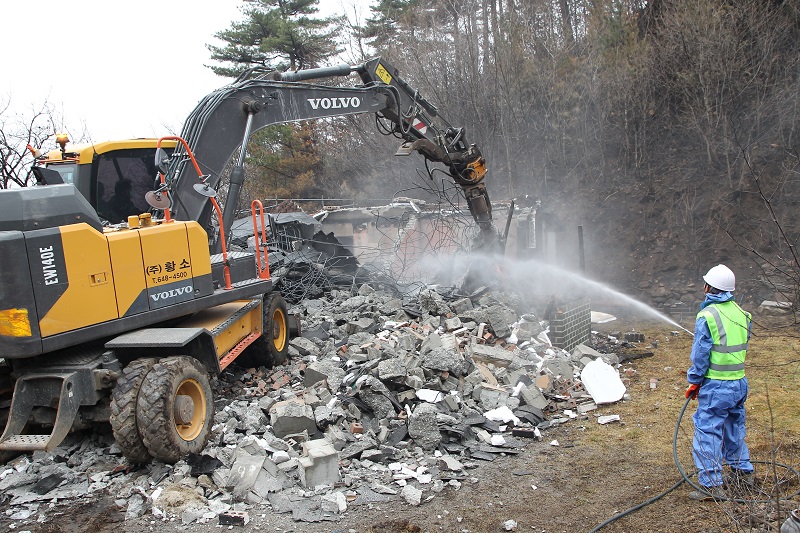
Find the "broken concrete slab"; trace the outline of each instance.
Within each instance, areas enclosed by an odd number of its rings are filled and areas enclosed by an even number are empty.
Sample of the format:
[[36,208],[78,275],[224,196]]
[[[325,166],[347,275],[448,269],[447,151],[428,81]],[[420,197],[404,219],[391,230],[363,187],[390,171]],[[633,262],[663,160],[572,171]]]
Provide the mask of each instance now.
[[320,349],[314,342],[309,339],[302,337],[295,337],[289,341],[290,345],[297,349],[301,356],[316,355],[320,354]]
[[367,435],[361,438],[360,440],[353,442],[340,451],[340,455],[341,459],[347,459],[359,457],[363,451],[377,447],[378,443],[372,437]]
[[348,334],[352,334],[362,332],[373,332],[377,330],[377,325],[374,319],[367,317],[363,317],[358,319],[349,321],[347,324],[346,331]]
[[515,361],[515,354],[512,352],[501,347],[481,344],[470,344],[465,351],[473,360],[488,364],[489,363],[499,366],[507,367]]
[[775,301],[763,300],[757,309],[760,314],[781,315],[785,315],[790,313],[792,309],[792,303],[787,301]]
[[232,489],[233,493],[239,496],[243,496],[252,488],[256,481],[266,459],[266,455],[252,455],[239,447],[234,454],[234,461],[227,479],[224,486]]
[[398,358],[393,358],[391,359],[384,360],[379,363],[377,368],[378,376],[381,380],[401,380],[405,378],[406,374],[406,365]]
[[554,357],[543,360],[542,368],[548,371],[556,378],[572,379],[574,372],[573,367],[568,360],[558,357]]
[[472,301],[468,298],[461,298],[461,299],[450,302],[449,305],[452,311],[458,315],[460,315],[474,308]]
[[497,386],[493,386],[486,383],[482,383],[475,387],[472,394],[472,398],[475,399],[484,410],[494,409],[500,406],[505,406],[510,394],[505,388]]

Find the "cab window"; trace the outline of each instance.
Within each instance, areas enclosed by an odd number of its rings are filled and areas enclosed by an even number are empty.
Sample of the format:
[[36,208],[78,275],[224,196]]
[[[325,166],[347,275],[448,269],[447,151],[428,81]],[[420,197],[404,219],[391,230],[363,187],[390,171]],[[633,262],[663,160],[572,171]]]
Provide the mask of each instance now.
[[73,163],[68,164],[55,164],[47,165],[47,168],[57,171],[61,176],[62,179],[65,184],[69,184],[74,183],[74,176],[76,172],[77,168],[77,164]]
[[128,216],[149,212],[150,208],[144,197],[147,192],[153,190],[157,171],[154,162],[155,148],[116,150],[95,156],[94,169],[96,175],[92,181],[94,185],[93,195],[97,211],[100,217],[112,223],[127,221]]

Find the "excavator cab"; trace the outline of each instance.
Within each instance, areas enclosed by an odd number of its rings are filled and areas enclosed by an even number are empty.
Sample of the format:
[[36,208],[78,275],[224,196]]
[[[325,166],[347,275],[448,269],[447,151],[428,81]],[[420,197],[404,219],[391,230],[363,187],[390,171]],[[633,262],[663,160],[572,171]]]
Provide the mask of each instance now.
[[[96,210],[101,219],[113,224],[126,221],[129,216],[149,211],[150,207],[145,200],[145,194],[153,189],[158,170],[154,162],[158,139],[130,139],[86,145],[67,145],[67,139],[63,143],[61,149],[51,151],[36,162],[33,172],[40,184],[52,184],[60,182],[74,185]],[[176,145],[175,141],[164,141],[161,148],[163,154],[169,158]]]

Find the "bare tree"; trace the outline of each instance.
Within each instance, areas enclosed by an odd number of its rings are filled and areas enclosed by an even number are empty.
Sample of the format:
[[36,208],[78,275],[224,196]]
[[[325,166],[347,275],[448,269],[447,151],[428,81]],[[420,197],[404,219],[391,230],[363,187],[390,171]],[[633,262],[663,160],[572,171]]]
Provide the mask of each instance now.
[[24,187],[31,184],[32,176],[30,172],[30,168],[34,160],[33,155],[28,147],[38,148],[43,146],[56,137],[57,123],[53,107],[50,103],[46,101],[29,115],[22,115],[12,111],[10,98],[0,102],[0,189],[6,189],[12,187]]

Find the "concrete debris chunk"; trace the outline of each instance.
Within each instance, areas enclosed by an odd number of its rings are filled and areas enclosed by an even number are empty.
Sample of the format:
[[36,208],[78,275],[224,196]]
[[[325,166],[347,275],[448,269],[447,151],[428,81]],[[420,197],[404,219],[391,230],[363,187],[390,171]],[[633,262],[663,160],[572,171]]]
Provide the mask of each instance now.
[[763,300],[759,306],[757,311],[761,314],[783,315],[791,313],[792,303],[787,301],[775,301]]
[[402,361],[396,358],[381,361],[378,365],[377,369],[378,373],[378,377],[382,380],[401,380],[405,378],[406,374],[406,368]]
[[332,486],[341,479],[339,469],[339,454],[330,442],[324,439],[316,439],[303,444],[303,456],[299,458],[299,473],[301,482],[304,487],[311,488],[319,486]]
[[494,332],[497,337],[502,338],[509,336],[511,333],[511,325],[517,321],[517,317],[515,313],[506,307],[500,304],[489,307],[486,311],[488,317],[488,321]]
[[376,324],[373,318],[366,317],[361,318],[348,322],[347,327],[347,333],[352,334],[362,332],[367,332],[372,331],[376,329]]
[[345,494],[340,491],[336,491],[322,495],[320,506],[323,512],[327,512],[339,514],[344,513],[347,509],[347,502]]
[[408,429],[408,433],[423,450],[432,450],[436,448],[443,439],[438,427],[437,418],[438,409],[434,405],[427,403],[423,403],[418,405],[409,418]]
[[371,436],[364,436],[363,438],[346,446],[340,453],[340,458],[345,459],[358,458],[366,450],[378,447],[378,444]]
[[457,317],[452,318],[444,320],[444,327],[448,332],[452,332],[462,327],[462,321]]
[[338,390],[340,384],[345,375],[344,371],[336,365],[334,361],[328,360],[314,362],[307,366],[304,371],[303,386],[309,387],[320,381],[326,380],[329,388],[333,391]]
[[439,457],[439,461],[445,469],[452,471],[461,471],[465,468],[462,463],[453,457],[449,455],[444,455]]
[[298,400],[288,400],[276,404],[271,410],[271,425],[275,436],[281,437],[306,431],[310,433],[315,433],[317,428],[312,407]]
[[426,352],[422,357],[419,365],[425,369],[452,372],[455,376],[460,376],[464,375],[465,365],[464,357],[459,353],[454,350],[443,347],[439,347]]
[[477,386],[473,391],[472,397],[479,403],[482,409],[488,410],[497,408],[501,406],[505,406],[509,396],[509,392],[505,389],[501,387],[482,383]]
[[568,360],[560,357],[553,357],[545,360],[542,366],[545,369],[556,378],[571,379],[574,373],[574,369]]
[[543,410],[549,405],[549,401],[535,384],[526,386],[520,383],[515,389],[515,392],[518,391],[520,397],[524,404],[538,409]]
[[449,304],[453,312],[460,315],[474,308],[472,302],[469,298],[463,298],[458,300],[454,301]]
[[419,506],[421,502],[423,491],[416,488],[409,484],[410,485],[405,485],[401,491],[401,495],[405,501],[411,505],[415,506]]
[[515,359],[514,353],[497,346],[478,344],[472,344],[466,351],[469,356],[474,360],[493,365],[506,367],[512,364]]
[[311,355],[318,355],[320,352],[320,350],[314,342],[309,339],[302,337],[297,337],[290,340],[290,345],[294,347],[298,351],[300,355],[304,356]]

